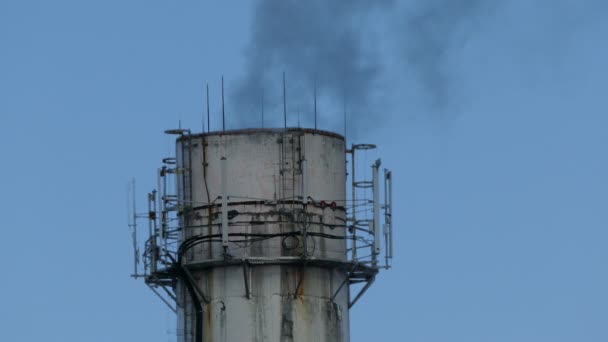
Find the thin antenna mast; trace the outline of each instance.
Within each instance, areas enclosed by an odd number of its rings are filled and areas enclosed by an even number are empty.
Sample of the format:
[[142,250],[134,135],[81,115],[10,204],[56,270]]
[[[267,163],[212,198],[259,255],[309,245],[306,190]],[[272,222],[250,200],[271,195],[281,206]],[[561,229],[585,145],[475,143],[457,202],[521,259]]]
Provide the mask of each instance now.
[[132,277],[135,278],[139,277],[138,271],[139,259],[139,252],[137,240],[137,218],[136,203],[135,178],[132,178],[127,187],[127,206],[128,226],[131,231],[132,241],[134,256],[134,268],[133,272]]
[[201,120],[201,133],[204,133],[205,131],[205,114],[203,109]]
[[223,74],[221,79],[222,85],[222,128],[225,133],[225,113],[224,96],[224,79]]
[[262,88],[261,103],[261,128],[264,128],[264,88]]
[[207,132],[211,131],[210,130],[210,112],[209,95],[209,87],[208,82],[206,86],[207,108]]
[[283,72],[283,94],[284,120],[284,126],[285,130],[287,128],[286,111],[286,85],[285,76],[285,72]]
[[347,118],[346,99],[346,95],[344,95],[343,111],[343,115],[344,133],[344,139],[346,143],[347,133]]

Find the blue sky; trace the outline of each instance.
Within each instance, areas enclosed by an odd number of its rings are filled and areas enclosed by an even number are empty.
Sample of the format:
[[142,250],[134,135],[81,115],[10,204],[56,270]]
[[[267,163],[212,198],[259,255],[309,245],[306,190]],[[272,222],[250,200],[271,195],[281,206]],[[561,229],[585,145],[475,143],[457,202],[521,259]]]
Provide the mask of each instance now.
[[[489,8],[460,0],[461,7],[442,0],[427,1],[397,1],[395,10],[375,12],[370,25],[377,33],[373,48],[385,67],[380,73],[373,121],[352,118],[353,137],[359,142],[378,143],[384,164],[393,169],[395,180],[396,261],[394,269],[384,273],[351,312],[352,342],[371,340],[431,342],[456,341],[608,341],[608,274],[607,270],[608,176],[607,60],[608,6],[601,1],[540,1],[508,0]],[[174,341],[172,315],[141,282],[130,279],[131,254],[125,209],[125,183],[131,177],[137,178],[141,198],[155,184],[154,171],[162,158],[172,153],[171,140],[161,132],[178,124],[195,129],[201,126],[204,82],[210,82],[213,99],[219,99],[219,77],[226,76],[228,93],[247,71],[246,52],[250,39],[255,2],[79,1],[0,1],[0,133],[2,194],[0,206],[3,219],[0,255],[5,268],[0,283],[0,341],[134,341]],[[213,101],[212,127],[218,128],[219,101]],[[336,117],[324,117],[328,129],[338,129]],[[229,128],[239,126],[234,114],[228,121]]]

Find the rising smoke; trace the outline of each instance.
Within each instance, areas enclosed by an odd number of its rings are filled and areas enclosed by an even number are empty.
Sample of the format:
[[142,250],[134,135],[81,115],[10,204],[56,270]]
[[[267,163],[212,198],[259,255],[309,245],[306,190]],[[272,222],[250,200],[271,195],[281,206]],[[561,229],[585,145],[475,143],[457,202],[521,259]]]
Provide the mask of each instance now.
[[[287,99],[289,116],[294,119],[296,111],[301,112],[302,125],[312,125],[311,114],[313,110],[313,94],[316,86],[319,103],[319,113],[325,122],[324,127],[342,121],[342,112],[345,102],[350,109],[365,110],[371,104],[373,93],[372,88],[379,83],[379,78],[383,67],[381,57],[374,47],[372,16],[393,6],[393,1],[368,1],[364,0],[346,1],[311,0],[303,1],[297,0],[261,1],[257,3],[254,13],[251,41],[246,51],[246,74],[239,84],[235,96],[238,112],[249,114],[241,118],[241,124],[249,125],[258,123],[263,99],[266,116],[273,117],[274,126],[281,122],[278,118],[282,113],[282,72],[286,73],[288,89]],[[296,124],[292,118],[288,125]]]
[[398,54],[405,57],[405,72],[413,81],[420,91],[429,107],[440,113],[448,109],[453,102],[451,88],[457,86],[451,76],[451,66],[450,59],[458,50],[463,48],[472,34],[479,29],[479,17],[487,13],[491,8],[488,2],[480,0],[428,0],[413,2],[401,12],[402,23],[397,26],[397,31],[404,33],[396,38],[396,46],[402,47]]
[[[464,85],[480,77],[471,61],[461,60],[462,56],[480,51],[482,61],[487,65],[498,61],[484,60],[483,54],[496,57],[491,49],[505,49],[508,54],[526,41],[526,35],[541,32],[549,32],[550,28],[536,27],[560,18],[574,17],[572,13],[584,13],[588,8],[601,6],[601,1],[554,1],[550,6],[541,1],[513,0],[502,2],[490,2],[479,0],[344,1],[340,0],[260,0],[256,2],[250,40],[246,50],[245,75],[239,81],[233,96],[235,108],[241,115],[239,124],[243,126],[259,126],[261,108],[264,103],[267,126],[282,126],[282,72],[287,74],[288,125],[293,126],[299,111],[302,126],[312,126],[313,94],[316,85],[318,91],[320,127],[341,131],[343,104],[347,105],[349,128],[366,127],[388,113],[399,115],[408,110],[420,116],[440,117],[456,115],[462,98]],[[549,58],[550,46],[541,45],[555,38],[549,35],[547,39],[539,37],[539,47],[531,45],[531,51],[541,48]],[[495,22],[503,21],[513,27],[495,27]],[[522,31],[523,25],[529,25],[530,33]],[[474,91],[483,91],[487,85]]]

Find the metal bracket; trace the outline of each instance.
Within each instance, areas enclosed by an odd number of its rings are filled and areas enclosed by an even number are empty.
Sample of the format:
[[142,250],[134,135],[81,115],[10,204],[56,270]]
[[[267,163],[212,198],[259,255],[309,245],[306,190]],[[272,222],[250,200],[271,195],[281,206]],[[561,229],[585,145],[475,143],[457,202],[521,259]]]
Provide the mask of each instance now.
[[210,300],[205,294],[198,286],[195,279],[194,278],[190,271],[186,266],[181,267],[185,274],[197,294],[206,304],[210,303]]
[[[177,314],[177,309],[170,304],[152,285],[148,284],[147,284],[150,289],[164,302],[173,312]],[[174,299],[176,298],[171,298]],[[165,290],[166,292],[166,289]]]
[[367,280],[367,284],[361,289],[354,299],[350,302],[348,307],[349,309],[355,305],[355,304],[361,297],[371,286],[375,280],[375,276]]
[[249,265],[247,261],[245,260],[243,260],[243,270],[245,289],[245,295],[247,299],[251,299],[251,291],[249,281]]
[[344,281],[341,284],[336,291],[332,296],[329,301],[332,302],[333,302],[336,297],[344,286],[345,285],[348,283],[350,277],[346,277]]

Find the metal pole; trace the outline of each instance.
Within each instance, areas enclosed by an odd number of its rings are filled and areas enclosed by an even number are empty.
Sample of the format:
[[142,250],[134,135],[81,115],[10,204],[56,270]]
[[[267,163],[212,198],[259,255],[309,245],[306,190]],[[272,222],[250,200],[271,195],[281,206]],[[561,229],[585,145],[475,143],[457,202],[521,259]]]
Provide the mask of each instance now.
[[155,217],[155,227],[156,233],[161,240],[157,244],[164,247],[164,235],[162,231],[162,224],[160,220],[161,210],[161,206],[160,201],[163,195],[162,193],[160,175],[160,167],[157,171],[157,192],[155,196],[155,212],[156,210]]
[[148,193],[148,216],[149,236],[150,238],[154,237],[153,224],[150,215],[152,211],[153,207],[153,197],[152,193]]
[[228,206],[227,195],[227,166],[226,164],[227,162],[225,157],[221,157],[221,182],[222,200],[221,209],[222,209],[221,213],[222,221],[221,219],[222,229],[222,244],[225,250],[227,249],[228,245],[228,211],[227,204]]
[[[161,213],[161,230],[163,235],[166,235],[167,227],[167,217],[168,213],[167,208],[168,200],[169,200],[167,196],[167,177],[166,172],[162,178],[163,185],[162,192],[162,208],[163,206]],[[183,239],[183,230],[180,229],[180,240]],[[165,241],[165,250],[167,246],[167,244],[166,239]]]
[[[139,261],[137,238],[137,219],[135,197],[135,179],[132,179],[128,186],[127,195],[127,204],[129,227],[131,230],[133,246],[134,254],[134,271],[132,277],[137,278],[138,276],[138,259]],[[133,203],[128,203],[131,201]]]
[[352,223],[353,227],[352,234],[353,241],[352,246],[352,260],[355,261],[357,260],[356,231],[357,231],[356,226],[356,212],[357,208],[356,197],[356,188],[355,184],[356,180],[355,175],[355,152],[354,143],[351,146],[351,179],[352,187],[351,191],[352,203]]
[[389,244],[387,247],[389,258],[392,259],[393,257],[393,240],[392,217],[392,172],[391,172],[387,170],[388,190],[388,220],[389,218],[388,230]]
[[388,269],[389,267],[389,262],[390,244],[389,237],[390,223],[389,219],[388,198],[388,182],[387,173],[388,173],[387,169],[384,169],[384,207],[383,205],[384,213],[384,219],[383,230],[385,250],[385,268]]
[[284,126],[285,130],[287,128],[286,115],[286,85],[285,76],[285,72],[283,72],[283,98],[284,116]]
[[135,179],[132,179],[132,196],[133,194],[132,208],[133,226],[136,227],[137,218],[136,205],[136,183]]
[[372,166],[373,170],[373,226],[374,240],[373,259],[374,265],[376,262],[376,257],[380,252],[380,225],[379,216],[380,212],[379,197],[379,168],[382,162],[378,158]]
[[308,197],[308,185],[307,172],[308,174],[307,165],[307,161],[306,159],[302,159],[301,163],[302,181],[302,193],[301,191],[303,204],[306,205],[308,201],[307,199]]
[[149,237],[152,244],[151,269],[152,273],[156,272],[157,266],[157,250],[156,237],[155,233],[154,226],[151,215],[154,205],[153,193],[148,193],[148,213]]

